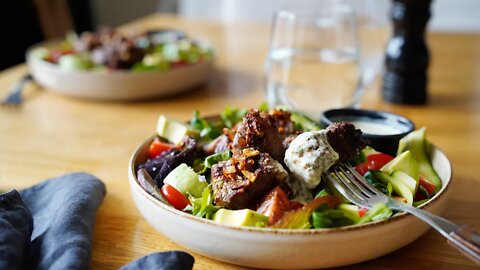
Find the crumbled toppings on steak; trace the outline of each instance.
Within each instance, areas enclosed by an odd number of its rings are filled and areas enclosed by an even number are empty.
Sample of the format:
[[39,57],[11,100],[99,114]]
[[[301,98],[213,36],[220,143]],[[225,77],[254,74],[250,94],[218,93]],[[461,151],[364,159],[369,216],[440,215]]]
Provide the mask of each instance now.
[[286,111],[279,109],[273,109],[269,112],[272,117],[273,117],[275,125],[278,131],[282,138],[283,139],[291,135],[296,134],[299,132],[296,125],[295,124],[291,119],[291,112]]
[[232,143],[232,150],[233,156],[240,156],[244,148],[254,148],[263,153],[267,153],[277,160],[283,161],[285,150],[283,146],[282,139],[277,129],[274,117],[266,112],[260,112],[257,110],[250,110],[244,117],[241,125],[239,126]]

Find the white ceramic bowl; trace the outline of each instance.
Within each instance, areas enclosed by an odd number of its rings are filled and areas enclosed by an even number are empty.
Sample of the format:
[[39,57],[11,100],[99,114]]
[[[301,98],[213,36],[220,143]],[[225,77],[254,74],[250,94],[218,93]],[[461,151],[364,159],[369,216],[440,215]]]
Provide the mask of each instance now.
[[[405,246],[418,238],[428,230],[429,226],[411,215],[404,213],[386,220],[359,225],[328,229],[293,230],[229,226],[212,221],[196,217],[168,206],[156,199],[141,187],[136,177],[135,166],[145,160],[147,156],[148,147],[153,138],[150,138],[142,144],[132,156],[129,166],[129,179],[132,195],[138,209],[147,221],[166,237],[194,252],[218,260],[245,266],[261,268],[287,269],[326,268],[352,264],[372,259],[386,254]],[[442,180],[443,186],[439,193],[419,208],[438,214],[442,213],[446,205],[452,174],[451,165],[445,154],[437,148],[433,148],[431,155],[434,167]]]
[[50,91],[77,98],[118,101],[139,100],[165,96],[180,93],[190,89],[206,81],[213,68],[213,60],[204,61],[194,64],[175,68],[168,71],[134,72],[126,70],[122,70],[106,73],[98,73],[90,71],[76,71],[64,70],[57,65],[32,56],[31,52],[38,47],[45,46],[49,46],[50,43],[45,43],[36,46],[29,50],[26,55],[28,67],[36,82]]

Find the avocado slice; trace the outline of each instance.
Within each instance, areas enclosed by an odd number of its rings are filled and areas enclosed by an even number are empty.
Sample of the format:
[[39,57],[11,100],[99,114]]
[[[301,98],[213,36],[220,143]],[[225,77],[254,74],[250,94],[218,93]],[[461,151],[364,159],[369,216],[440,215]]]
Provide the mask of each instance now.
[[413,195],[414,195],[411,189],[404,183],[399,179],[393,177],[384,172],[380,171],[371,171],[373,177],[386,184],[391,183],[394,193],[405,198],[407,200],[407,204],[412,205],[413,201]]
[[169,118],[164,115],[160,115],[157,124],[157,132],[160,137],[162,137],[175,144],[180,144],[184,140],[186,136],[194,136],[198,135],[196,131],[193,128],[186,124]]
[[219,209],[214,215],[213,220],[222,223],[235,226],[241,226],[262,227],[266,227],[268,223],[268,217],[264,215],[249,209],[235,210]]
[[418,180],[413,179],[413,178],[406,173],[401,171],[393,171],[390,176],[396,179],[397,179],[407,186],[413,194],[415,194],[417,190],[418,186]]
[[186,164],[182,163],[168,174],[165,178],[163,182],[172,186],[183,194],[185,195],[190,194],[196,198],[200,198],[204,189],[209,185],[206,181],[200,181],[199,176],[195,171]]
[[400,171],[405,173],[418,182],[419,176],[419,166],[416,160],[411,151],[407,150],[399,155],[389,162],[383,166],[380,170],[390,174],[394,171]]
[[355,224],[359,222],[360,221],[360,217],[358,211],[358,206],[350,204],[343,203],[338,206],[338,209],[342,211],[346,217],[347,217],[353,221],[354,221]]
[[69,55],[65,55],[59,58],[58,64],[62,69],[74,71],[85,70],[91,69],[94,65],[92,61],[90,59],[86,54],[71,54]]
[[441,189],[442,184],[441,180],[436,172],[433,168],[429,158],[428,151],[427,153],[428,148],[432,148],[426,139],[426,128],[422,128],[417,130],[410,133],[400,140],[397,155],[409,150],[417,161],[419,168],[419,175],[423,177],[428,181],[435,185],[436,189],[435,191],[437,192]]

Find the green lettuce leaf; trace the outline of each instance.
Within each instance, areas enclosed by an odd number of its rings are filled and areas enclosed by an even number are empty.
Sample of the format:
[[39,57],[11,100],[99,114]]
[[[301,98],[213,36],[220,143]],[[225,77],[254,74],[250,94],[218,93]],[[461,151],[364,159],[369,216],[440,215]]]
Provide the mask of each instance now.
[[370,171],[368,171],[364,176],[365,179],[376,188],[386,195],[390,197],[391,197],[393,191],[393,187],[391,184],[391,183],[386,184],[374,178]]
[[358,212],[358,207],[354,205],[350,204],[342,203],[337,208],[333,209],[322,207],[317,208],[312,215],[311,221],[313,228],[327,228],[344,226],[356,224],[360,219]]
[[209,122],[200,116],[200,114],[198,111],[194,111],[192,118],[190,121],[190,125],[196,130],[200,133],[200,138],[209,141],[207,140],[212,140],[216,138],[222,134],[223,132],[223,124],[221,123],[213,122]]
[[198,171],[198,174],[203,174],[215,164],[219,163],[221,161],[225,161],[230,159],[231,155],[229,151],[224,151],[226,152],[217,153],[206,157],[204,163],[203,161],[203,166],[202,170]]
[[324,188],[325,189],[320,190],[315,197],[315,198],[324,197],[322,196],[332,195],[330,191],[328,189]]
[[270,227],[274,228],[293,229],[307,229],[312,227],[310,220],[312,213],[320,207],[321,209],[326,208],[334,208],[338,206],[341,202],[340,198],[333,196],[323,196],[313,200],[301,208],[285,213],[281,219],[276,223]]
[[229,160],[231,156],[230,151],[224,151],[226,152],[217,153],[206,157],[204,164],[206,168],[210,168],[215,164],[219,163],[220,161],[224,161]]
[[248,110],[246,109],[241,109],[228,106],[227,106],[221,114],[221,118],[227,128],[232,128],[236,124],[241,121]]
[[355,221],[349,218],[349,216],[344,213],[341,209],[328,209],[323,211],[317,211],[313,212],[312,217],[312,226],[315,228],[327,228],[344,226],[351,225],[355,224]]
[[260,104],[257,109],[261,112],[267,112],[269,111],[269,107],[267,103],[265,102],[264,102]]
[[213,197],[211,185],[209,185],[203,190],[201,198],[196,198],[190,195],[189,194],[189,199],[191,203],[191,209],[192,215],[199,217],[208,219],[212,219],[215,212],[221,207],[213,205]]

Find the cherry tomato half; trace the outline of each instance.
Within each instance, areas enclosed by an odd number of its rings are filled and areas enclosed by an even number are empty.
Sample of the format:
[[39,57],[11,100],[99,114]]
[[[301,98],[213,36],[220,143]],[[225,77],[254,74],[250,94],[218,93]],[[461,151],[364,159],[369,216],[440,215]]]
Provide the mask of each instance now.
[[150,145],[149,149],[148,154],[150,158],[154,158],[158,156],[165,151],[166,151],[172,148],[174,146],[171,144],[166,143],[159,141],[161,140],[155,139]]
[[186,206],[190,204],[189,200],[180,192],[172,186],[168,185],[169,184],[164,184],[161,189],[160,191],[161,193],[170,204],[175,208],[179,210],[183,210]]
[[381,169],[384,165],[393,159],[395,158],[391,156],[383,153],[377,153],[367,156],[367,161],[363,163],[356,166],[355,167],[355,168],[359,174],[363,176],[367,172],[370,170],[377,170]]
[[[432,197],[435,193],[435,185],[431,183],[427,180],[421,176],[420,177],[418,180],[418,184],[424,188],[427,192],[428,193],[428,197]],[[420,200],[429,199],[419,190],[421,189],[418,189],[416,194],[415,195],[415,200]]]
[[364,176],[369,170],[369,163],[367,162],[360,164],[354,167],[357,172],[362,176]]
[[49,55],[48,55],[46,60],[53,63],[58,63],[59,60],[62,56],[75,53],[76,52],[72,49],[58,49],[50,51]]
[[429,182],[429,181],[422,177],[420,177],[419,180],[419,185],[420,185],[425,188],[426,191],[428,192],[429,196],[432,196],[434,193],[436,189],[435,185]]
[[178,60],[180,61],[173,62],[171,63],[171,67],[174,68],[182,67],[185,66],[189,65],[189,63],[183,60]]
[[358,214],[360,218],[364,216],[368,211],[368,208],[366,208],[358,207]]

